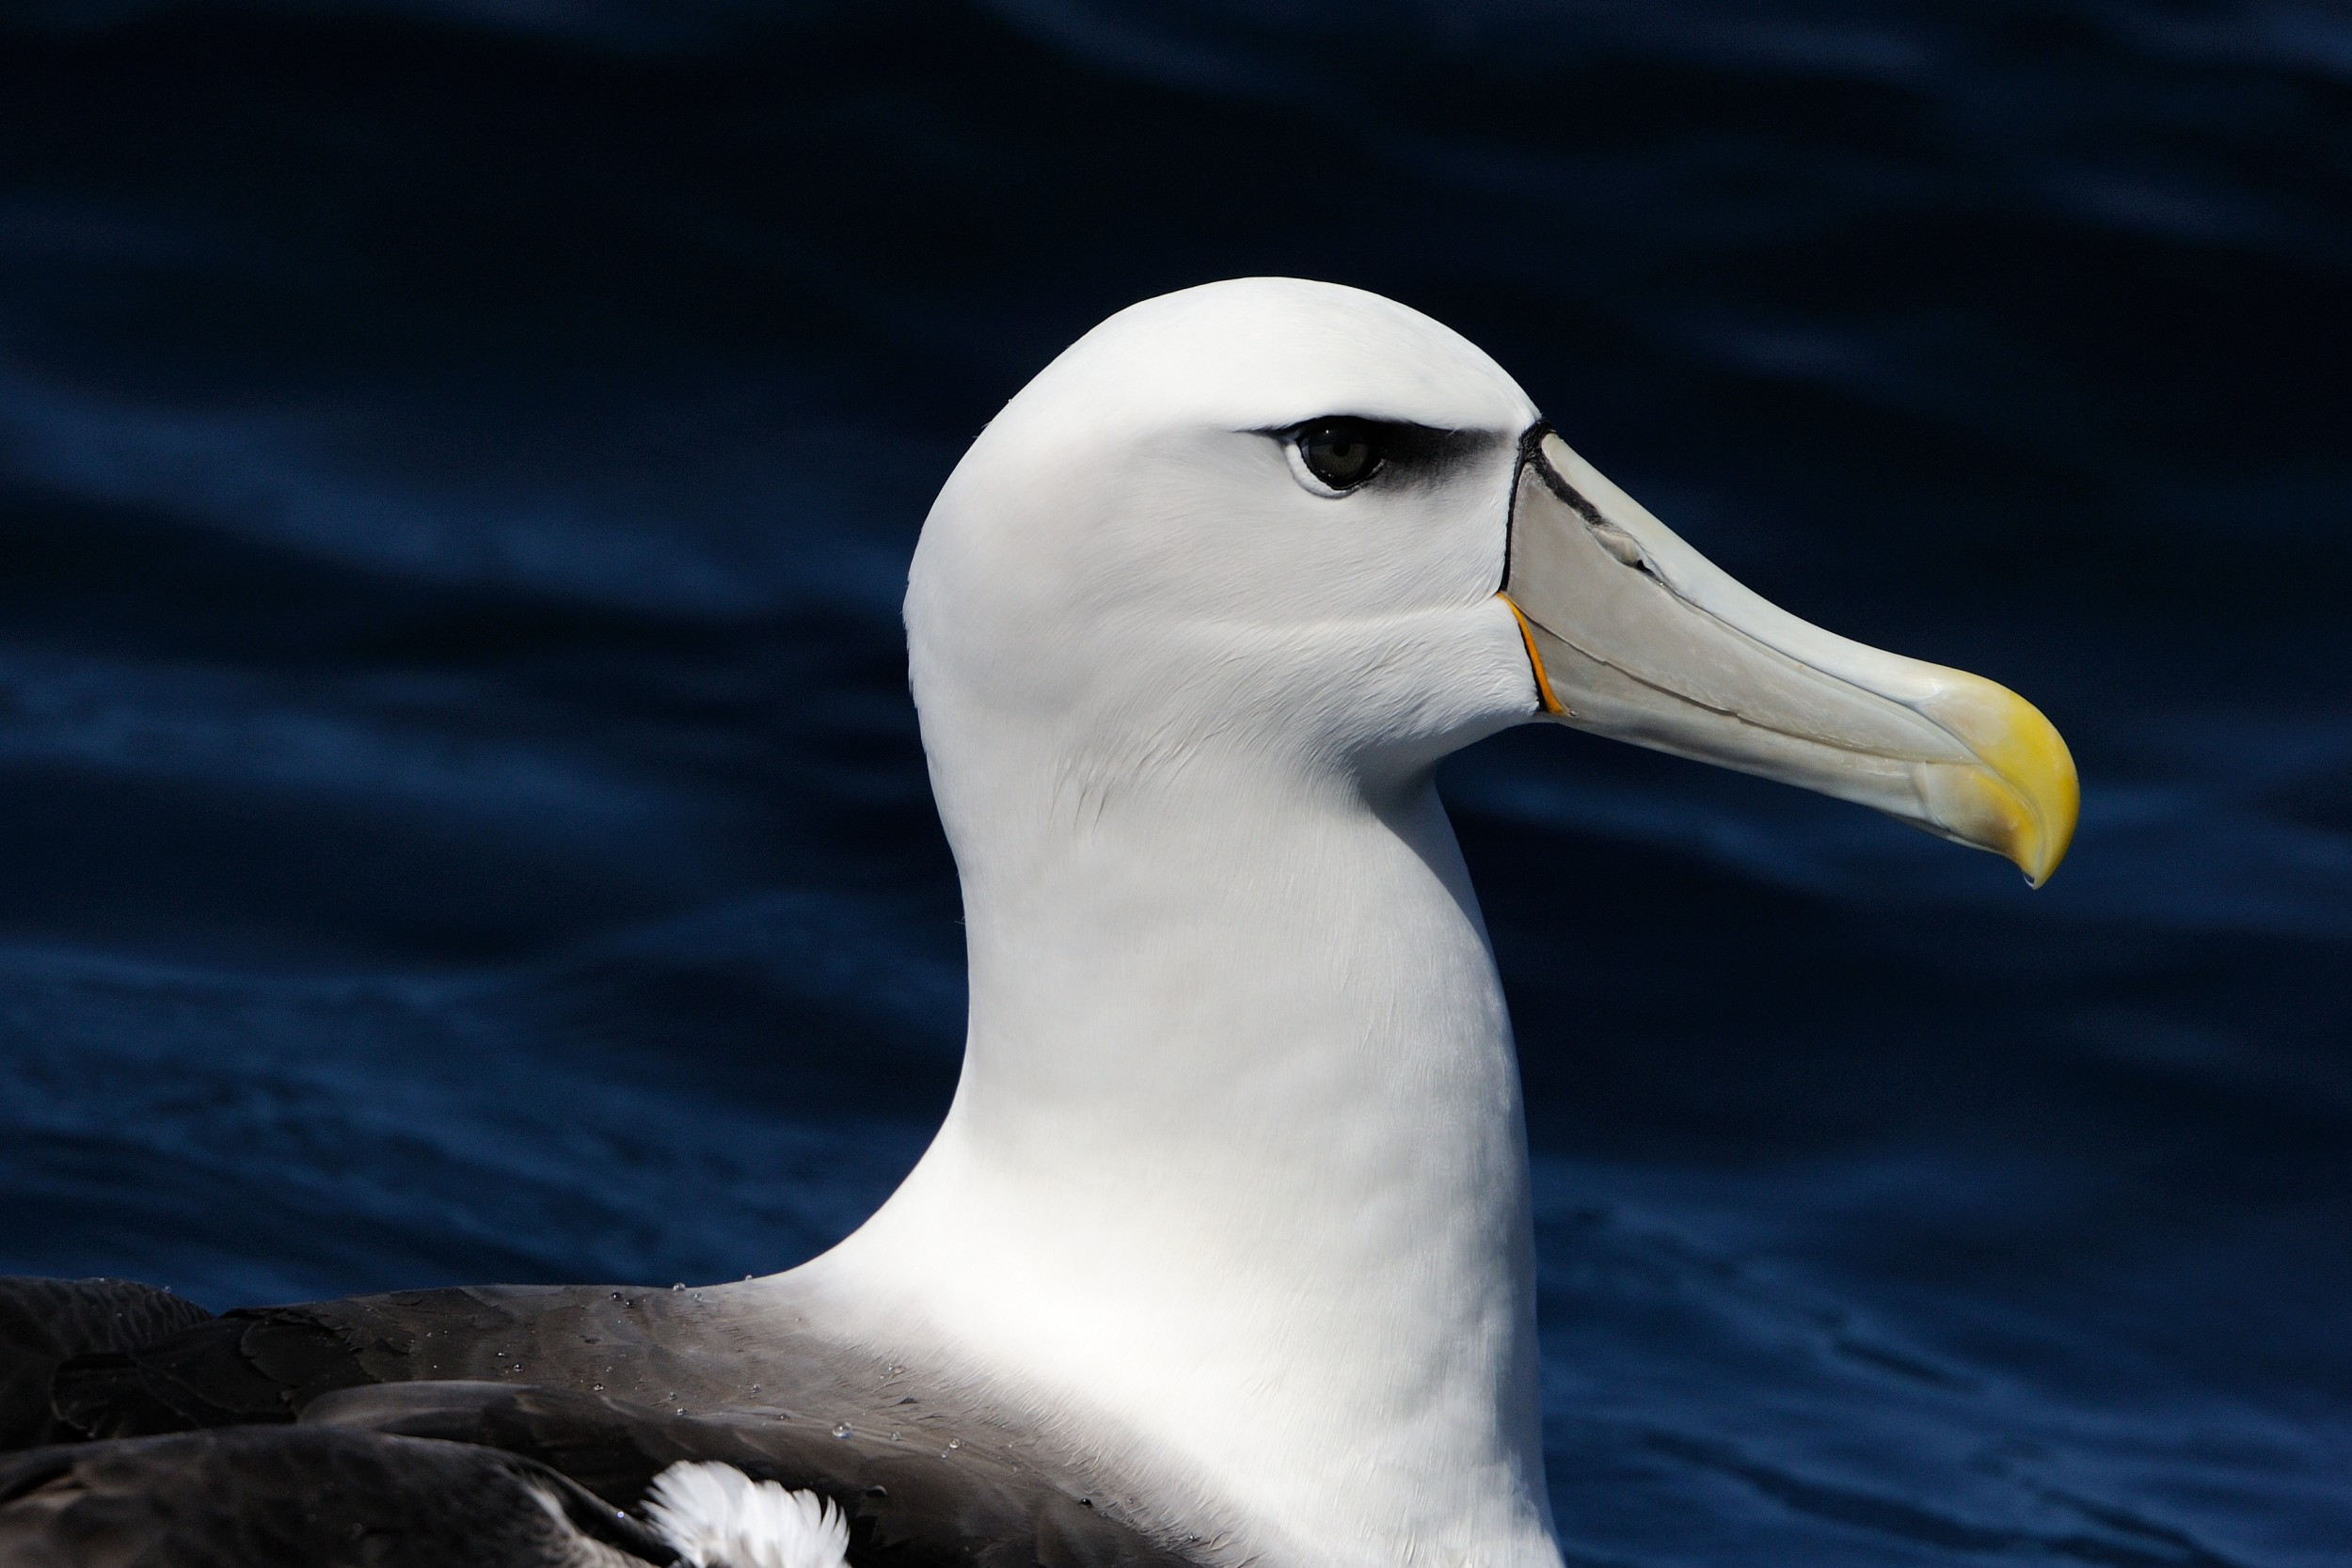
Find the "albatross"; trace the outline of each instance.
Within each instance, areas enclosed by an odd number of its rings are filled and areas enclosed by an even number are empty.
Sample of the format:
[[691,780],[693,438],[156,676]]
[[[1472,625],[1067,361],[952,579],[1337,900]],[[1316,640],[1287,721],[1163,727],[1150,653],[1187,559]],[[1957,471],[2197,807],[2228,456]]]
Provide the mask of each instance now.
[[967,1047],[951,1110],[904,1184],[836,1248],[785,1273],[707,1288],[494,1287],[403,1292],[214,1314],[127,1281],[10,1280],[0,1301],[1,1564],[1103,1564],[1558,1568],[1541,1460],[1528,1161],[1512,1030],[1486,928],[1433,780],[1447,754],[1511,725],[1549,721],[1806,787],[2010,859],[2038,886],[2066,853],[2078,791],[2067,747],[2040,711],[1990,680],[1851,642],[1775,608],[1718,569],[1575,452],[1497,362],[1444,325],[1388,298],[1328,283],[1262,277],[1191,288],[1119,311],[1047,365],[981,432],[936,498],[913,559],[904,608],[912,685],[935,797],[961,882],[970,979]]

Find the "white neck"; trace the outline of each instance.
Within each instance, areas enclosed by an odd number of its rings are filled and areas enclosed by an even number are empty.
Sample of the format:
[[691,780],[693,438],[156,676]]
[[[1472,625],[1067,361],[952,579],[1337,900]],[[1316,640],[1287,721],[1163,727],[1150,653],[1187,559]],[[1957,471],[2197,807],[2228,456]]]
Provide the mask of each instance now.
[[941,803],[962,873],[971,969],[971,1031],[958,1097],[937,1139],[902,1188],[861,1231],[800,1275],[886,1334],[940,1345],[1175,1521],[1213,1519],[1231,1529],[1224,1552],[1281,1564],[1557,1564],[1541,1473],[1526,1156],[1516,1062],[1500,985],[1466,874],[1424,767],[1374,799],[1354,776],[1245,746],[1192,748],[1179,765],[1102,772],[1017,736],[941,736],[926,712]]

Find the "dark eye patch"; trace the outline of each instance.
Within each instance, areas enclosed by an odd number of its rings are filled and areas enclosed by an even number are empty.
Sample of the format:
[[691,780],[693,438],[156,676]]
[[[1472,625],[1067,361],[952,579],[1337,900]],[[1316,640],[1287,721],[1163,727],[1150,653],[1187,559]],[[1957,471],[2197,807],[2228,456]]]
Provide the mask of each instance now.
[[1295,446],[1304,466],[1322,483],[1345,494],[1380,476],[1430,478],[1480,444],[1480,433],[1444,430],[1405,421],[1380,420],[1347,415],[1326,416],[1269,434]]

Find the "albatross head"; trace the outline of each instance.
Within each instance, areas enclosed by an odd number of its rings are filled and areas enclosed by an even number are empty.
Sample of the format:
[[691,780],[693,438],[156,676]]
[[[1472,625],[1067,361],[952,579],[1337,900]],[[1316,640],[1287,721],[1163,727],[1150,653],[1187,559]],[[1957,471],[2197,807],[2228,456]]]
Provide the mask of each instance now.
[[2037,709],[1992,681],[1845,641],[1778,610],[1716,568],[1570,449],[1493,359],[1438,323],[1382,297],[1335,285],[1261,277],[1193,288],[1123,309],[1082,339],[1013,399],[958,467],[925,530],[907,600],[914,680],[947,809],[958,804],[953,768],[1022,736],[1060,754],[1051,802],[1078,823],[1126,796],[1146,800],[1193,762],[1232,752],[1377,789],[1501,727],[1539,718],[1816,789],[2010,859],[2039,886],[2063,857],[2076,818],[2076,777],[2064,743]]
[[1008,404],[956,469],[926,524],[906,598],[912,671],[935,790],[962,881],[972,999],[963,1070],[947,1120],[908,1181],[855,1237],[788,1278],[804,1319],[914,1367],[1081,1466],[1152,1528],[1206,1539],[1201,1555],[1290,1568],[1556,1567],[1539,1441],[1528,1173],[1514,1044],[1489,946],[1431,779],[1443,754],[1509,724],[1551,720],[1838,795],[2014,860],[2037,881],[2058,863],[2074,818],[2074,778],[2062,742],[2031,706],[1991,682],[1850,643],[1784,614],[1732,582],[1580,459],[1487,356],[1425,316],[1351,288],[1263,278],[1197,288],[1122,310],[1072,347]]

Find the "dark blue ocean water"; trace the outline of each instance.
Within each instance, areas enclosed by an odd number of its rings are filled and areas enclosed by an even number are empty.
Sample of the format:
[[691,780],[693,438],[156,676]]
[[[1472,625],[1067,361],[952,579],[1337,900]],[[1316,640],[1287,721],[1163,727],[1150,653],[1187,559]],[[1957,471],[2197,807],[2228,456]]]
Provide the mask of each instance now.
[[16,3],[0,31],[0,1270],[143,1276],[218,1306],[459,1280],[722,1279],[797,1261],[853,1226],[916,1155],[951,1089],[962,1007],[955,888],[923,778],[895,619],[904,562],[930,491],[992,409],[1079,330],[1133,298],[1220,276],[1280,271],[1369,285],[1441,316],[1498,355],[1590,457],[1752,586],[1833,629],[2013,684],[2070,736],[2087,784],[2081,839],[2051,888],[1847,807],[1558,732],[1511,734],[1451,764],[1446,782],[1520,1021],[1538,1172],[1549,1437],[1565,1538],[1585,1568],[2018,1564],[2220,1568],[2352,1563],[2352,19],[2291,1],[1194,0],[806,1],[310,0],[265,9]]

